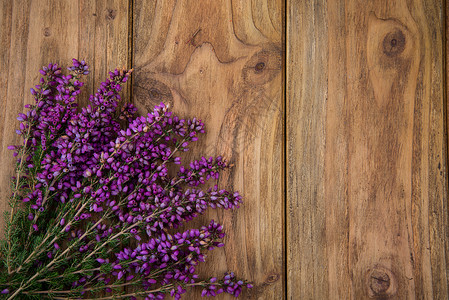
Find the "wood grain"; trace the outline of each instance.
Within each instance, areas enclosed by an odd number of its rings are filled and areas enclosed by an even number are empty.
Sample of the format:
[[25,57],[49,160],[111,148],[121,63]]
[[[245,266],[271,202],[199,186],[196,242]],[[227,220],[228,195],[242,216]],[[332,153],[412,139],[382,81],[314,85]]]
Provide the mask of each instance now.
[[[9,179],[13,172],[13,158],[6,146],[20,142],[15,133],[17,113],[32,100],[28,92],[37,80],[39,67],[54,61],[67,65],[72,57],[84,58],[92,65],[81,105],[87,104],[86,97],[112,68],[132,65],[136,68],[133,80],[133,100],[143,113],[162,101],[171,105],[173,111],[185,117],[197,116],[206,123],[207,133],[185,157],[185,161],[205,155],[223,155],[236,165],[220,179],[219,186],[240,191],[244,196],[244,206],[235,212],[212,211],[187,226],[201,226],[213,218],[224,224],[227,235],[224,248],[212,251],[200,271],[204,277],[234,270],[240,276],[255,282],[255,288],[243,294],[244,299],[449,299],[448,270],[449,241],[447,195],[447,135],[445,94],[447,53],[447,3],[441,0],[365,1],[361,0],[317,1],[281,0],[222,1],[195,0],[175,1],[84,0],[70,1],[46,0],[0,0],[0,179],[0,198],[6,200],[9,193]],[[283,67],[283,39],[287,41],[286,62]],[[197,290],[186,295],[185,299],[199,299]],[[128,88],[123,97],[128,100],[132,92]],[[2,199],[0,211],[8,206]],[[287,96],[285,109],[283,103],[284,90]],[[286,179],[287,199],[283,194]],[[288,77],[283,77],[284,66]]]
[[[227,235],[224,248],[215,250],[209,255],[206,263],[201,269],[201,276],[206,277],[234,270],[237,275],[255,282],[255,288],[241,295],[246,299],[280,299],[283,294],[284,271],[283,264],[283,129],[282,26],[282,1],[145,1],[139,0],[134,2],[134,65],[136,70],[134,80],[134,101],[141,111],[147,110],[162,101],[170,104],[174,112],[185,117],[198,117],[206,123],[207,133],[192,150],[185,160],[213,155],[222,155],[234,164],[235,168],[220,179],[219,186],[240,191],[244,197],[244,205],[235,212],[212,211],[187,226],[202,226],[212,218],[224,224]],[[199,289],[186,295],[186,299],[200,299]],[[232,299],[229,295],[223,295],[217,299]]]
[[328,78],[327,69],[327,34],[326,29],[329,25],[326,15],[326,7],[323,3],[308,1],[287,1],[287,79],[287,199],[287,299],[329,299],[327,286],[328,282],[325,233],[326,228],[324,186],[324,141],[327,91],[326,84]]
[[447,238],[448,230],[447,207],[446,152],[444,104],[443,41],[444,25],[442,1],[324,1],[312,4],[301,1],[289,1],[287,7],[287,91],[287,108],[288,168],[287,229],[288,299],[444,299],[448,298],[447,258],[448,250]]
[[[71,58],[85,59],[91,67],[92,72],[86,80],[85,90],[80,96],[79,104],[84,105],[88,102],[88,94],[93,92],[102,80],[106,78],[108,70],[128,65],[128,18],[128,0],[92,1],[88,0],[70,1],[47,0],[30,1],[20,0],[16,1],[2,0],[0,4],[0,44],[2,48],[0,52],[0,66],[2,70],[0,77],[0,183],[1,212],[7,209],[7,203],[10,187],[10,181],[14,168],[14,163],[11,151],[6,149],[8,145],[18,144],[19,140],[15,133],[18,123],[15,119],[18,113],[22,112],[24,104],[33,102],[29,89],[38,83],[39,75],[38,70],[51,62],[57,62],[66,67],[71,62]],[[124,99],[129,98],[129,89],[124,94]],[[3,228],[3,217],[0,224]]]

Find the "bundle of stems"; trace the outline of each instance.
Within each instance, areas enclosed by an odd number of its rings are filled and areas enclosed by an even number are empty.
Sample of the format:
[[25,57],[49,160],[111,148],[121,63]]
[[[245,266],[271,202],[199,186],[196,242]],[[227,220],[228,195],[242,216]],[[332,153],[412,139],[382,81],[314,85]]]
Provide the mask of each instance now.
[[68,68],[70,74],[64,74],[58,64],[50,64],[41,70],[42,77],[38,85],[31,89],[35,102],[25,106],[27,112],[19,114],[20,128],[16,132],[24,138],[21,145],[9,147],[17,158],[16,171],[12,181],[11,210],[5,213],[5,238],[0,241],[0,297],[7,299],[152,299],[163,299],[168,294],[178,300],[188,287],[201,286],[203,296],[213,296],[225,292],[237,297],[244,286],[251,287],[248,282],[237,279],[234,273],[225,273],[222,278],[199,279],[196,270],[198,263],[205,261],[206,251],[223,246],[223,226],[212,220],[207,226],[183,231],[175,231],[182,225],[204,212],[208,207],[230,209],[237,208],[242,200],[238,192],[229,191],[207,182],[217,180],[221,171],[231,167],[220,157],[201,158],[181,167],[180,155],[204,132],[204,124],[196,118],[185,120],[173,115],[162,102],[145,116],[137,116],[135,107],[131,104],[120,105],[122,85],[129,79],[132,70],[115,70],[90,99],[88,107],[77,108],[76,100],[83,85],[81,78],[90,72],[85,62],[73,59],[73,65]]

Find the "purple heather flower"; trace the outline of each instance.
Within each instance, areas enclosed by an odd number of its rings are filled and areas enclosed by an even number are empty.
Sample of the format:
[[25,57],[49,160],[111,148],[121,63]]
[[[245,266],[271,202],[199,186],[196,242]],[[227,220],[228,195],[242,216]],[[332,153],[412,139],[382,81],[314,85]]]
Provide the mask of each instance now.
[[[181,163],[180,153],[186,151],[204,130],[204,124],[198,119],[185,120],[173,115],[165,104],[157,105],[153,111],[143,116],[136,116],[136,107],[129,103],[119,110],[121,85],[129,79],[132,70],[114,70],[90,98],[90,104],[78,110],[75,102],[82,86],[81,76],[89,73],[87,63],[74,59],[70,75],[64,75],[57,64],[50,64],[40,70],[43,77],[38,85],[30,91],[35,97],[36,104],[29,105],[27,114],[19,114],[20,128],[17,134],[26,135],[31,132],[24,146],[8,148],[21,154],[23,147],[27,149],[24,165],[28,167],[24,172],[34,180],[33,185],[22,198],[25,207],[39,210],[43,216],[54,207],[66,209],[52,225],[59,224],[62,237],[55,240],[52,251],[47,253],[49,259],[58,256],[57,251],[66,237],[76,256],[91,252],[98,265],[109,264],[109,259],[97,247],[104,244],[104,249],[113,244],[112,236],[127,243],[134,239],[137,246],[116,248],[115,258],[111,262],[112,271],[95,271],[91,277],[79,275],[73,283],[73,287],[87,287],[92,283],[91,278],[97,278],[105,284],[105,291],[110,291],[108,284],[119,280],[134,281],[143,280],[142,289],[149,290],[152,285],[166,285],[172,283],[176,286],[168,292],[178,300],[185,291],[181,285],[197,282],[196,265],[205,260],[204,252],[224,245],[222,241],[224,234],[222,226],[213,221],[207,226],[170,235],[164,231],[168,228],[177,228],[201,214],[209,207],[231,209],[238,207],[242,199],[239,193],[213,187],[206,190],[200,189],[208,181],[218,179],[220,172],[229,167],[222,157],[201,158],[172,172],[170,168]],[[233,277],[223,280],[212,278],[203,292],[207,295],[215,295],[227,291],[235,296],[239,294],[242,284]],[[148,299],[163,299],[164,292],[148,293]],[[151,278],[150,273],[154,270],[160,270],[156,277]],[[119,120],[128,120],[129,126],[122,125]],[[101,216],[108,216],[101,222],[95,223]],[[33,230],[38,230],[37,224],[32,224]],[[42,159],[36,164],[36,155]],[[51,197],[47,199],[49,190]]]
[[95,259],[101,264],[105,263],[105,260],[100,258]]
[[27,120],[28,118],[25,114],[21,113],[19,113],[19,116],[17,118],[18,121],[22,122]]

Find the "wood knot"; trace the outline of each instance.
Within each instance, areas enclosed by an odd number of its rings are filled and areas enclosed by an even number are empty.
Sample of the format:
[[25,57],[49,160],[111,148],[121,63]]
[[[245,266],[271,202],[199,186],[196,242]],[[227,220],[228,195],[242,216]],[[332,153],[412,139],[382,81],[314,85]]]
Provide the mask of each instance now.
[[265,281],[266,284],[271,284],[279,280],[280,276],[279,274],[273,274],[269,275]]
[[51,31],[49,27],[46,27],[45,29],[44,27],[43,34],[45,37],[49,37],[51,35]]
[[380,270],[374,270],[371,272],[370,279],[370,287],[373,292],[378,295],[384,294],[388,289],[390,286],[390,277],[384,272]]
[[161,82],[150,77],[145,72],[135,76],[134,95],[137,107],[143,107],[147,110],[152,110],[153,107],[163,101],[166,104],[170,104],[173,108],[173,96],[171,90],[168,86]]
[[265,67],[265,63],[263,62],[258,62],[255,66],[255,71],[257,72],[261,72]]
[[395,31],[388,33],[385,37],[383,41],[383,51],[387,56],[392,57],[396,56],[400,54],[404,51],[406,45],[406,41],[404,33],[400,30],[395,30]]
[[116,10],[110,9],[108,9],[107,12],[106,18],[112,20],[114,20],[116,16],[117,12],[116,14]]
[[149,93],[150,98],[154,99],[156,100],[161,98],[161,94],[159,90],[155,88],[151,88],[153,89],[150,89],[148,93]]
[[389,270],[383,267],[376,267],[371,270],[368,270],[367,280],[368,292],[369,296],[373,298],[378,297],[393,296],[396,292],[396,286],[395,279],[393,273]]
[[282,68],[282,52],[278,49],[272,46],[272,49],[263,50],[255,54],[248,60],[243,68],[242,72],[243,78],[248,84],[260,86],[274,79],[280,72]]

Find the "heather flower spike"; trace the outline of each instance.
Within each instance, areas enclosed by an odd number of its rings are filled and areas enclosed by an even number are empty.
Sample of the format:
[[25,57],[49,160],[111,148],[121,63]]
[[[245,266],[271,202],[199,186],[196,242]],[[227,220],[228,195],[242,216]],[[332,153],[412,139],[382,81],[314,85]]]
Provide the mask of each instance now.
[[[168,295],[179,300],[189,287],[202,286],[202,296],[214,296],[221,293],[228,293],[237,297],[244,287],[251,288],[251,284],[236,277],[234,273],[227,273],[221,278],[200,279],[196,272],[198,263],[206,261],[206,252],[223,246],[224,231],[222,226],[214,220],[199,229],[177,229],[209,208],[233,209],[240,206],[242,199],[239,193],[220,188],[215,184],[221,173],[231,166],[221,157],[204,157],[186,164],[181,161],[181,153],[187,150],[204,130],[204,124],[196,118],[186,120],[175,116],[163,102],[144,116],[136,115],[137,109],[131,104],[121,103],[120,91],[133,70],[114,70],[90,98],[90,104],[78,109],[76,101],[83,85],[82,77],[89,74],[89,68],[85,61],[73,60],[67,74],[56,64],[50,64],[40,70],[42,77],[37,85],[30,90],[35,102],[26,106],[26,112],[18,114],[19,128],[17,132],[23,139],[22,144],[8,147],[17,159],[15,176],[12,181],[11,211],[6,217],[6,238],[0,242],[0,299],[138,299],[163,299]],[[134,291],[125,293],[124,287]]]

